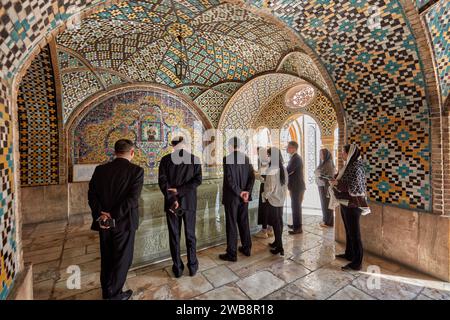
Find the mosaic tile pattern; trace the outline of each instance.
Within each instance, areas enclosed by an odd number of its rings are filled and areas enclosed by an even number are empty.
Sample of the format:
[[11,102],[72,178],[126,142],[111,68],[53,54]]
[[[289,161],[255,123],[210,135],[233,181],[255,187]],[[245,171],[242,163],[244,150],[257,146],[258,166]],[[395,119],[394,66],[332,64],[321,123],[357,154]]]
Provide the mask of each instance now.
[[19,88],[18,98],[19,140],[20,164],[20,172],[21,186],[31,186],[59,184],[59,131],[56,98],[56,89],[53,69],[50,56],[50,51],[47,45],[33,61],[27,72],[23,78]]
[[435,5],[426,13],[425,17],[429,30],[432,41],[433,48],[436,64],[438,69],[437,71],[440,85],[442,101],[444,102],[450,94],[450,1],[442,0]]
[[217,127],[220,117],[226,102],[227,102],[231,96],[214,89],[210,89],[198,96],[194,101],[202,110],[208,117],[214,127]]
[[321,93],[318,94],[313,103],[302,109],[294,109],[286,107],[285,96],[286,92],[284,91],[274,97],[264,106],[262,106],[257,116],[252,124],[253,128],[263,127],[280,129],[291,116],[303,113],[310,115],[315,119],[320,126],[322,136],[332,136],[334,132],[334,129],[337,125],[337,118],[331,102]]
[[97,71],[98,75],[99,75],[106,85],[108,87],[120,84],[126,82],[123,78],[116,74],[110,72],[102,71]]
[[81,68],[86,66],[80,61],[80,60],[69,53],[62,51],[58,50],[58,58],[59,70],[63,71],[62,70],[70,68]]
[[192,100],[193,100],[197,97],[203,92],[207,90],[209,88],[202,86],[191,85],[187,85],[177,88],[176,90],[187,96]]
[[[170,0],[158,0],[154,1],[126,1],[99,10],[82,22],[80,28],[66,31],[57,38],[58,45],[77,51],[95,67],[108,68],[120,72],[135,81],[157,82],[173,87],[188,84],[211,86],[221,81],[228,80],[244,81],[255,74],[263,71],[274,70],[280,58],[292,49],[292,44],[285,33],[278,27],[265,21],[260,17],[238,6],[220,1],[209,0],[205,1],[181,0],[173,6]],[[175,73],[175,66],[182,56],[189,61],[189,72],[186,79],[178,79]],[[179,32],[183,34],[186,53],[182,49],[176,37]]]
[[287,74],[278,74],[274,73],[260,76],[247,83],[230,99],[223,112],[219,125],[219,129],[234,129],[249,128],[255,117],[263,105],[279,92],[288,88],[302,80],[295,76]]
[[[398,1],[362,0],[314,0],[310,1],[282,0],[275,0],[271,9],[275,15],[300,34],[304,40],[317,54],[324,64],[334,82],[348,119],[348,132],[350,140],[360,145],[368,163],[368,173],[369,196],[371,200],[414,209],[431,210],[430,161],[430,125],[424,79],[416,43],[401,7]],[[260,7],[267,4],[259,1],[251,4]],[[379,15],[379,24],[375,23]]]
[[0,84],[0,177],[1,181],[0,198],[0,232],[1,236],[0,249],[0,300],[5,299],[13,283],[17,268],[17,260],[16,255],[17,249],[15,237],[16,229],[15,218],[13,210],[14,199],[13,188],[13,158],[12,135],[12,125],[10,117],[10,108],[7,92],[7,88],[2,84]]
[[292,52],[287,55],[282,61],[276,70],[293,73],[298,75],[302,78],[311,82],[312,82],[327,93],[330,94],[330,92],[326,82],[314,62],[307,54],[299,52]]
[[103,89],[103,87],[99,81],[94,74],[90,71],[74,71],[76,72],[63,73],[61,77],[62,86],[63,108],[63,119],[64,123],[68,120],[70,115],[80,103],[93,94]]
[[[184,102],[174,95],[159,90],[157,91],[133,91],[118,94],[94,106],[76,125],[73,134],[73,164],[100,163],[110,160],[114,157],[114,142],[121,138],[128,138],[136,143],[137,149],[133,162],[143,167],[145,171],[145,183],[157,183],[157,169],[161,158],[170,151],[169,143],[172,136],[184,132],[186,137],[193,136],[194,129],[198,129],[201,135],[203,125],[199,116]],[[202,150],[193,150],[198,154]]]

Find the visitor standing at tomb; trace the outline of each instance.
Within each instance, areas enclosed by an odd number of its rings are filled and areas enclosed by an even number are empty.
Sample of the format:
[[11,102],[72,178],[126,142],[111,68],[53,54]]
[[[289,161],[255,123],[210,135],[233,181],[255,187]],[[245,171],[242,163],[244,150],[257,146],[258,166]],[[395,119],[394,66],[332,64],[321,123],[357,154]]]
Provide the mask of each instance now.
[[223,158],[223,195],[222,202],[225,208],[227,246],[226,253],[219,255],[220,259],[228,261],[237,261],[237,252],[238,230],[242,245],[238,250],[246,256],[250,256],[252,244],[250,232],[248,212],[248,205],[251,200],[251,195],[255,179],[254,171],[249,159],[244,153],[239,150],[241,146],[240,141],[236,136],[228,141],[230,154]]
[[298,234],[302,233],[302,206],[303,198],[305,191],[306,187],[304,179],[304,167],[302,159],[298,153],[298,149],[299,147],[298,143],[294,141],[290,141],[287,147],[287,151],[290,156],[290,159],[287,167],[288,175],[288,187],[291,199],[292,218],[293,224],[288,226],[290,229],[289,234]]
[[329,183],[330,180],[334,179],[335,175],[335,167],[331,153],[328,149],[324,148],[320,150],[320,161],[319,166],[315,169],[316,183],[318,186],[319,194],[320,198],[323,217],[323,220],[320,226],[325,228],[334,226],[334,214],[333,210],[329,209],[329,193],[328,193],[330,184]]
[[268,219],[267,204],[263,200],[262,195],[264,191],[265,173],[268,166],[269,160],[266,148],[262,147],[257,147],[258,159],[258,169],[255,173],[256,179],[260,181],[260,188],[258,208],[258,219],[257,223],[262,226],[261,230],[254,236],[258,238],[266,239],[274,235],[273,231],[273,227],[268,223]]
[[133,257],[135,233],[138,228],[139,222],[138,206],[144,180],[144,169],[131,163],[135,153],[133,141],[122,139],[115,142],[115,159],[111,162],[96,167],[89,184],[88,199],[89,205],[92,211],[93,221],[91,229],[100,233],[101,272],[100,276],[103,299],[120,300],[128,300],[132,295],[132,290],[122,291]]
[[266,180],[263,195],[263,202],[266,204],[270,223],[273,226],[275,238],[275,242],[268,244],[273,248],[270,253],[284,255],[284,251],[282,242],[283,222],[283,209],[286,198],[287,192],[288,173],[285,167],[281,152],[278,148],[273,147],[268,150],[268,154],[270,159],[269,165],[266,172]]
[[341,268],[344,270],[360,270],[362,265],[363,255],[363,247],[361,239],[360,224],[360,216],[370,213],[366,197],[366,180],[364,163],[359,148],[354,144],[344,146],[342,153],[342,157],[345,163],[344,167],[340,170],[335,180],[329,181],[334,188],[330,188],[330,206],[333,207],[340,204],[341,215],[344,223],[346,234],[346,246],[345,253],[336,255],[336,257],[345,259],[351,262]]
[[173,152],[163,157],[160,163],[158,181],[160,189],[164,196],[164,209],[166,213],[169,235],[169,242],[171,255],[173,263],[172,270],[176,278],[182,277],[184,266],[181,257],[180,247],[181,227],[183,222],[186,242],[189,275],[193,276],[197,273],[199,265],[196,253],[196,236],[195,232],[197,203],[197,188],[202,182],[202,170],[199,158],[190,153],[187,149],[187,145],[182,136],[174,138],[171,142],[173,148]]

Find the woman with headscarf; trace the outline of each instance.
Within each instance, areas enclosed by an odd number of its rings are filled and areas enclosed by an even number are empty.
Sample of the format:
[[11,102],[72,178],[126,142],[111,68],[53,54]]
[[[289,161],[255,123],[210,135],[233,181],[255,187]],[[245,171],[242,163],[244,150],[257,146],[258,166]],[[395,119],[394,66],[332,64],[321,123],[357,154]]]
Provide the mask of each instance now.
[[316,170],[315,169],[316,182],[318,186],[321,204],[323,217],[323,222],[319,225],[322,227],[333,227],[334,223],[334,214],[333,210],[329,209],[329,197],[328,193],[329,185],[329,180],[333,179],[335,175],[335,168],[332,156],[329,150],[325,148],[320,150],[320,163]]
[[265,239],[272,237],[274,235],[272,226],[269,225],[268,219],[267,204],[263,202],[263,198],[262,195],[264,191],[265,173],[269,161],[267,149],[263,147],[257,147],[258,157],[258,171],[255,172],[256,179],[260,180],[260,189],[258,209],[257,223],[262,226],[261,230],[255,234],[255,237]]
[[366,197],[366,180],[364,163],[359,148],[354,144],[344,146],[342,153],[342,157],[345,162],[344,166],[339,172],[335,180],[330,181],[332,186],[330,194],[333,199],[330,200],[330,206],[339,205],[346,232],[346,248],[345,253],[336,255],[337,258],[342,258],[351,262],[341,268],[344,270],[360,270],[362,266],[363,254],[363,248],[360,231],[360,216],[370,213]]
[[282,155],[279,149],[272,146],[268,151],[268,155],[270,160],[268,168],[266,172],[266,176],[263,194],[263,202],[266,202],[270,224],[273,226],[274,231],[275,241],[269,245],[273,248],[270,253],[284,255],[284,251],[282,242],[283,222],[283,209],[287,193],[288,175],[286,168],[284,166]]

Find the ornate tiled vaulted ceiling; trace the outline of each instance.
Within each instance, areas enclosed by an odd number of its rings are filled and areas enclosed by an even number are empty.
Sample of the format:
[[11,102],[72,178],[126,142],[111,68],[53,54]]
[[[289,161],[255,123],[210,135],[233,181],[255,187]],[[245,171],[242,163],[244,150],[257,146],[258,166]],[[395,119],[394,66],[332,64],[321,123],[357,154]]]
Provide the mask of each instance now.
[[[215,0],[201,1],[184,0],[180,1],[162,0],[145,0],[141,1],[125,1],[99,10],[83,21],[79,27],[67,30],[57,37],[58,45],[75,51],[88,61],[94,67],[100,67],[114,70],[135,81],[158,82],[174,88],[187,83],[210,86],[224,80],[244,81],[259,72],[275,69],[280,59],[293,48],[294,44],[280,27],[269,23],[262,18],[236,5]],[[182,57],[189,62],[189,72],[184,80],[176,76],[175,65]],[[183,38],[183,48],[177,39],[180,32]]]

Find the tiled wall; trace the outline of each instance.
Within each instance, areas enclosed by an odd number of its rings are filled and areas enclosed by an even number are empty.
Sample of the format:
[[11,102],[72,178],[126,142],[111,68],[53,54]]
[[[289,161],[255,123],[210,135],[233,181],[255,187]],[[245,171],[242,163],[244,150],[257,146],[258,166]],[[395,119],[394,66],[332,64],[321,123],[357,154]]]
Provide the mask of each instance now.
[[16,228],[15,218],[13,210],[14,201],[13,184],[13,158],[12,135],[12,124],[10,114],[11,110],[10,101],[8,100],[9,94],[6,86],[0,83],[0,180],[0,232],[1,236],[0,243],[0,300],[5,298],[11,288],[17,269],[17,249],[15,236]]
[[[185,103],[176,96],[160,90],[132,91],[118,94],[110,97],[90,109],[88,113],[80,119],[73,132],[73,164],[100,163],[111,160],[114,156],[114,142],[121,138],[127,138],[137,143],[136,155],[133,162],[143,167],[145,172],[145,183],[157,183],[157,170],[160,159],[170,151],[169,143],[172,136],[180,134],[194,138],[194,129],[199,130],[200,138],[204,127],[198,115]],[[196,154],[201,155],[201,150]]]
[[425,15],[425,19],[428,26],[437,67],[437,72],[439,79],[442,100],[444,103],[450,94],[450,1],[446,0],[441,0],[430,8]]
[[[275,15],[300,34],[312,50],[316,52],[327,69],[335,85],[346,113],[349,140],[360,145],[366,160],[369,175],[368,182],[370,199],[377,202],[388,203],[406,208],[430,211],[432,206],[431,200],[430,131],[429,106],[427,102],[425,81],[415,39],[402,7],[398,1],[362,0],[317,0],[307,1],[285,0],[275,0],[271,9]],[[255,6],[267,6],[266,1],[254,1]]]
[[47,45],[33,61],[22,80],[20,86],[17,101],[18,105],[19,141],[20,163],[21,186],[31,186],[59,184],[59,126],[56,95],[56,89],[54,73],[50,56],[50,51]]

